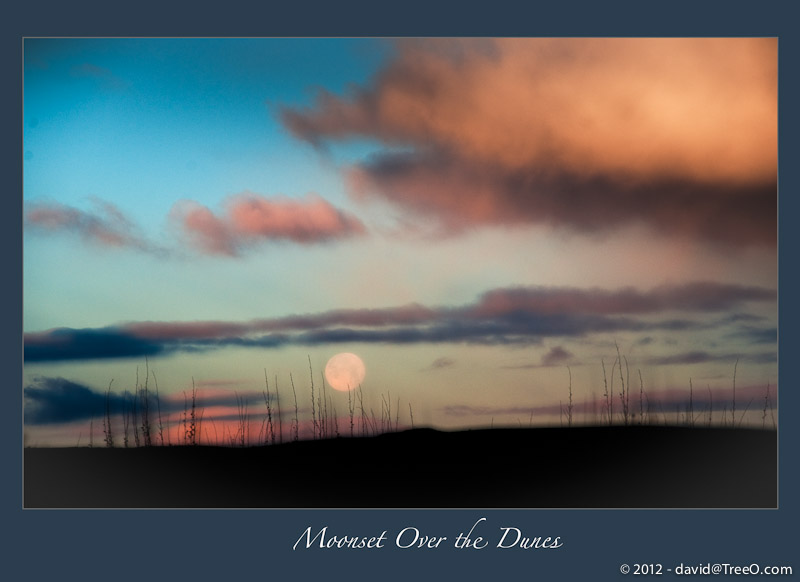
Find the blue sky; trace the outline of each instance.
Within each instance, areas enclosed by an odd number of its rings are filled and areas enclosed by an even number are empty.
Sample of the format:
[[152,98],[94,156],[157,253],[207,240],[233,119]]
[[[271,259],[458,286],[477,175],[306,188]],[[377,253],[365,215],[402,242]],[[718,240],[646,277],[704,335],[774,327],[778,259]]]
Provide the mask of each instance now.
[[341,91],[347,82],[365,81],[378,64],[383,44],[376,41],[199,39],[193,40],[43,40],[30,40],[26,47],[25,88],[25,168],[26,200],[50,196],[68,204],[84,203],[91,194],[117,204],[139,203],[128,211],[145,224],[158,224],[178,194],[189,196],[203,203],[215,203],[221,195],[250,189],[302,194],[330,181],[322,164],[309,165],[306,145],[291,139],[270,110],[275,105],[308,103],[315,83]]
[[603,394],[602,362],[612,368],[619,348],[632,374],[667,411],[683,402],[690,378],[707,392],[730,391],[734,365],[742,392],[755,403],[777,384],[777,43],[768,39],[31,39],[24,40],[24,289],[26,428],[35,442],[70,442],[91,413],[77,415],[71,425],[42,421],[66,389],[131,390],[145,369],[156,370],[164,394],[180,396],[194,382],[205,389],[256,395],[262,389],[264,367],[285,384],[290,373],[307,384],[308,358],[319,375],[329,357],[343,350],[359,354],[366,364],[365,393],[376,409],[387,392],[413,405],[415,420],[443,428],[529,421],[531,410],[543,422],[557,422],[571,372],[576,401],[588,403]]

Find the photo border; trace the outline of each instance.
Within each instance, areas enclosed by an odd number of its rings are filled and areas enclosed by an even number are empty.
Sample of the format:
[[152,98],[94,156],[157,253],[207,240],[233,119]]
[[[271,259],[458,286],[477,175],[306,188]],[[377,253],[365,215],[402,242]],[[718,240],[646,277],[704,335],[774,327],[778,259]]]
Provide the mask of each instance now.
[[[82,580],[140,580],[145,577],[199,581],[246,577],[256,580],[287,576],[295,580],[327,579],[370,580],[447,579],[478,580],[497,578],[561,580],[617,580],[622,564],[693,565],[711,563],[790,565],[796,552],[797,494],[797,429],[791,418],[797,410],[797,371],[792,364],[797,347],[797,285],[791,257],[798,231],[787,222],[797,215],[797,113],[789,108],[798,100],[796,5],[789,0],[756,2],[739,0],[694,2],[589,1],[530,4],[523,9],[511,2],[434,4],[415,1],[388,5],[376,2],[300,3],[293,7],[251,2],[141,2],[116,5],[105,2],[60,2],[50,1],[14,5],[3,27],[3,66],[13,85],[1,97],[9,114],[3,116],[3,163],[12,186],[2,199],[3,264],[12,273],[4,286],[2,355],[9,382],[3,396],[0,448],[9,470],[1,482],[3,527],[9,534],[3,569],[12,579],[43,580],[78,574]],[[22,38],[26,36],[339,36],[767,36],[779,38],[779,122],[779,250],[779,417],[779,509],[775,510],[208,510],[22,510],[22,147]],[[450,545],[422,550],[387,547],[370,550],[291,549],[307,527],[363,537],[387,531],[389,540],[405,527],[416,527],[422,534],[455,537],[484,516],[486,532],[515,526],[528,535],[560,536],[564,546],[556,550],[456,550]],[[420,487],[434,487],[421,476]]]

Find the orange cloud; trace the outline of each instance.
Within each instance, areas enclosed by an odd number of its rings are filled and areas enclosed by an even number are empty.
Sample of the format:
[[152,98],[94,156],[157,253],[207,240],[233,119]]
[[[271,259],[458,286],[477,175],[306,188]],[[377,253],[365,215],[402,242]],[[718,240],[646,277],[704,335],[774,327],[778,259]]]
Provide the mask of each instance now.
[[411,40],[399,42],[398,55],[371,84],[342,97],[322,92],[311,109],[283,109],[282,120],[294,134],[315,144],[355,136],[380,139],[388,150],[356,167],[350,177],[355,193],[380,196],[413,212],[436,215],[450,231],[474,223],[545,222],[581,230],[597,230],[637,221],[671,234],[682,234],[728,244],[775,244],[777,165],[777,40],[740,38],[694,39],[535,39]]

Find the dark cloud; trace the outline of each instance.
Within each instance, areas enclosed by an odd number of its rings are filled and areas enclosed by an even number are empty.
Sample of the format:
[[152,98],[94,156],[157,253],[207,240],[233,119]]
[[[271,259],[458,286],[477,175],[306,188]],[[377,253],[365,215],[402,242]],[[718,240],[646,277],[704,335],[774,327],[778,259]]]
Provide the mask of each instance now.
[[560,346],[557,346],[550,349],[547,353],[542,356],[542,366],[552,366],[561,365],[573,358],[573,354]]
[[[464,306],[432,308],[416,305],[374,310],[339,310],[315,314],[244,322],[140,322],[99,329],[60,329],[25,334],[25,361],[47,361],[150,356],[178,351],[200,351],[229,346],[275,348],[287,345],[320,345],[358,342],[396,344],[429,343],[464,343],[490,345],[534,344],[551,337],[578,337],[595,333],[640,332],[701,330],[725,324],[675,317],[677,313],[704,314],[753,303],[775,302],[775,290],[710,283],[696,283],[679,286],[661,287],[645,292],[628,288],[617,290],[531,287],[493,290],[481,296],[476,303]],[[544,357],[549,361],[564,360],[568,353],[557,350]]]
[[433,361],[428,369],[435,370],[452,367],[457,363],[454,359],[447,357],[440,357]]
[[777,342],[778,336],[778,329],[773,327],[763,328],[759,328],[751,326],[743,326],[740,330],[732,334],[733,337],[744,338],[749,342],[755,344],[773,344]]
[[707,328],[707,324],[686,320],[668,320],[656,322],[640,321],[632,318],[572,315],[543,315],[515,313],[492,319],[477,321],[470,317],[465,320],[445,318],[441,323],[416,327],[391,327],[379,329],[344,328],[325,329],[291,335],[267,335],[254,338],[228,338],[217,340],[199,341],[198,345],[235,346],[273,348],[291,344],[308,346],[355,343],[407,344],[426,343],[462,343],[480,345],[520,345],[540,343],[544,337],[576,337],[592,333],[610,333],[628,331],[673,330],[698,330]]
[[56,361],[142,357],[163,354],[166,349],[164,344],[143,339],[117,328],[83,329],[58,328],[47,332],[25,334],[24,347],[24,358],[26,362],[37,362]]
[[709,241],[725,246],[759,245],[773,248],[777,242],[777,179],[755,183],[701,182],[684,178],[658,177],[644,182],[632,180],[628,176],[555,174],[552,169],[530,168],[514,170],[436,155],[403,153],[376,156],[353,171],[350,176],[351,187],[360,196],[377,196],[398,205],[415,214],[436,216],[445,232],[458,232],[478,224],[499,225],[542,224],[588,233],[604,233],[626,225],[644,225],[664,235],[676,235]]
[[355,166],[349,176],[355,196],[377,196],[413,214],[436,217],[444,231],[457,231],[480,224],[547,224],[588,233],[611,231],[625,225],[640,224],[667,235],[678,235],[732,247],[756,245],[774,248],[777,235],[777,43],[772,39],[485,39],[435,42],[400,41],[396,58],[368,84],[340,97],[323,91],[312,108],[282,110],[282,122],[298,137],[316,145],[358,137],[381,141],[387,149]]
[[[109,412],[111,416],[133,411],[135,406],[141,408],[146,400],[150,409],[165,416],[186,410],[189,405],[183,393],[166,396],[158,396],[152,388],[145,393],[141,388],[135,396],[130,390],[116,391],[110,389],[101,391],[60,377],[40,377],[24,388],[25,410],[25,423],[35,425],[52,424],[85,420],[95,417],[99,421]],[[194,406],[199,408],[216,407],[236,409],[240,403],[263,403],[264,394],[260,392],[236,392],[230,389],[222,390],[217,389],[207,390],[200,389]],[[204,382],[198,382],[199,386],[204,386]],[[221,418],[209,416],[204,418]]]
[[[34,383],[24,388],[25,410],[25,424],[47,424],[69,422],[97,417],[99,419],[105,414],[107,405],[106,394],[95,391],[85,385],[79,384],[60,378],[38,378]],[[125,400],[124,396],[112,393],[107,401],[114,414],[123,408]]]
[[124,329],[139,337],[155,340],[182,340],[239,337],[258,332],[274,332],[310,330],[340,326],[375,327],[413,325],[428,323],[437,319],[438,310],[413,304],[405,306],[381,309],[365,309],[335,310],[309,315],[294,315],[271,319],[258,319],[243,323],[212,321],[188,322],[138,322],[126,324]]
[[667,356],[653,357],[645,359],[644,363],[647,365],[657,365],[696,364],[714,362],[728,362],[732,364],[737,361],[748,362],[757,364],[774,363],[777,361],[777,354],[773,352],[769,353],[749,354],[715,354],[704,351],[692,351]]
[[[532,317],[537,318],[542,330],[549,326],[563,328],[569,320],[579,316],[608,315],[657,314],[667,312],[711,312],[722,311],[751,302],[773,302],[776,298],[776,291],[764,288],[702,282],[675,286],[661,286],[649,291],[626,288],[615,290],[556,287],[520,287],[496,289],[483,294],[475,304],[457,308],[432,308],[415,304],[392,308],[337,310],[308,315],[298,315],[240,323],[212,321],[190,322],[139,322],[127,324],[123,328],[138,337],[155,341],[168,340],[195,340],[243,337],[257,332],[287,332],[360,328],[422,328],[426,325],[447,322],[491,322],[496,319],[505,321],[506,325],[523,324]],[[675,320],[669,325],[674,329],[681,329],[682,320]],[[556,321],[559,316],[565,320],[560,323]],[[553,316],[547,320],[541,316]]]
[[547,287],[523,287],[498,289],[485,293],[474,308],[475,312],[482,315],[498,313],[530,312],[556,314],[576,313],[605,315],[616,314],[644,314],[674,311],[693,312],[710,312],[723,311],[746,302],[774,302],[777,298],[777,291],[764,288],[706,282],[698,282],[681,285],[664,285],[648,291],[626,288],[614,290]]

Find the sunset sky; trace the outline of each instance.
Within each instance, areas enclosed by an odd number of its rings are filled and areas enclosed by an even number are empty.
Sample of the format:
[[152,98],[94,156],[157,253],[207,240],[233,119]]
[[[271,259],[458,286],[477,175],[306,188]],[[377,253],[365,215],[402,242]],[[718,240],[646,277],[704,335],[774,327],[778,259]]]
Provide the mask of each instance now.
[[[302,422],[310,418],[309,358],[319,391],[326,362],[340,352],[356,353],[364,363],[363,405],[378,416],[386,399],[401,424],[442,428],[560,423],[571,392],[578,421],[593,422],[603,413],[604,365],[617,403],[620,385],[617,354],[624,356],[635,412],[644,393],[657,421],[674,421],[691,396],[698,423],[711,405],[715,423],[730,413],[735,376],[737,417],[747,411],[747,422],[761,427],[766,403],[777,403],[777,39],[39,39],[24,40],[24,372],[26,444],[86,444],[92,422],[97,443],[107,388],[117,404],[139,383],[157,383],[165,413],[178,419],[194,383],[205,421],[230,422],[244,398],[257,426],[264,415],[265,375],[279,386],[286,428],[294,415],[289,374],[297,390]],[[342,431],[349,424],[347,394],[328,392]]]

